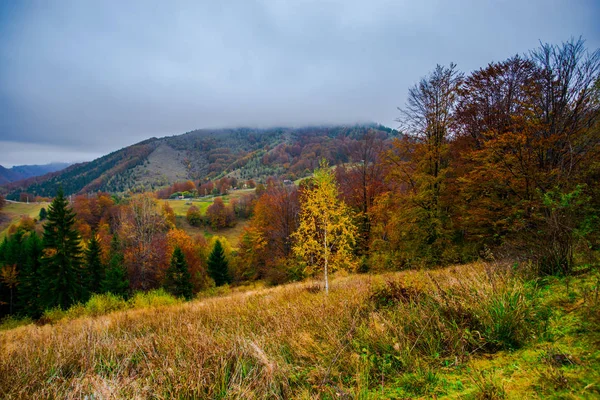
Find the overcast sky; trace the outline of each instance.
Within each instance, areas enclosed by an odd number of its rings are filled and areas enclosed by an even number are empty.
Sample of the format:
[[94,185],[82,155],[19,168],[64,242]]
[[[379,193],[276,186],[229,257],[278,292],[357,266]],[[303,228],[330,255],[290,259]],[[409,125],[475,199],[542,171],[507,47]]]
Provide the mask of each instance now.
[[295,126],[307,124],[372,121],[396,128],[397,107],[404,104],[408,88],[438,64],[456,63],[465,73],[537,47],[540,41],[557,44],[582,34],[591,50],[600,47],[600,2],[593,0],[418,1],[384,0],[295,1],[291,0],[156,1],[56,0],[52,1],[1,1],[0,11],[0,165],[89,160],[147,138],[178,134],[198,128],[249,126]]

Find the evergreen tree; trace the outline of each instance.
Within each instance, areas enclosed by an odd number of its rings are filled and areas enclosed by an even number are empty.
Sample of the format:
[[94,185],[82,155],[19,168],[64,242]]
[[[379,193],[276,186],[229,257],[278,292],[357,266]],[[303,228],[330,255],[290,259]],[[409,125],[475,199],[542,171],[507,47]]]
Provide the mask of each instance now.
[[85,253],[86,266],[87,270],[87,290],[91,293],[99,293],[101,288],[101,283],[105,275],[105,268],[101,261],[101,249],[100,244],[95,233],[94,233],[88,243],[88,247]]
[[40,289],[40,276],[41,260],[43,253],[43,243],[39,236],[33,231],[25,243],[25,247],[26,259],[20,275],[19,296],[19,304],[24,314],[28,315],[35,318],[39,317],[43,311],[40,307],[39,301]]
[[167,269],[165,277],[164,286],[167,291],[177,297],[183,297],[187,300],[191,299],[193,294],[192,291],[191,274],[189,273],[188,266],[183,253],[180,247],[176,247],[173,253],[171,260],[170,267]]
[[19,291],[20,291],[20,282],[22,275],[22,270],[26,260],[26,256],[25,245],[28,234],[23,229],[18,229],[5,239],[1,247],[0,268],[0,305],[4,305],[0,311],[0,317],[7,314],[19,313],[22,311],[21,307]]
[[46,219],[47,215],[47,210],[43,207],[42,207],[39,212],[39,220],[42,221]]
[[111,257],[104,278],[101,283],[100,288],[102,293],[110,293],[118,296],[125,297],[127,296],[129,288],[129,283],[126,270],[124,266],[124,258],[118,236],[115,234],[112,239],[111,244]]
[[40,297],[42,307],[46,309],[59,306],[64,309],[81,300],[81,292],[83,273],[81,265],[82,257],[81,239],[78,231],[74,228],[75,220],[75,214],[64,195],[62,188],[59,188],[58,193],[50,205],[48,210],[47,221],[44,227],[43,243],[44,247],[44,255],[42,259],[41,277],[42,281]]
[[230,279],[228,271],[228,263],[225,257],[224,251],[221,242],[217,240],[211,253],[208,259],[208,272],[210,276],[215,282],[216,286],[220,286],[230,282]]

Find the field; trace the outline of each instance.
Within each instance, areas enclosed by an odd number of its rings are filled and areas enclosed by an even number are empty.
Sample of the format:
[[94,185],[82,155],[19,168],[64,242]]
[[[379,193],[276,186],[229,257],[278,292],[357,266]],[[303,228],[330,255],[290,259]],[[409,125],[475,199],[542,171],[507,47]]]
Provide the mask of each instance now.
[[66,318],[43,326],[31,325],[0,331],[0,398],[211,398],[252,399],[257,398],[344,399],[465,398],[598,398],[600,394],[600,308],[598,292],[599,272],[581,269],[577,277],[569,279],[524,280],[503,267],[478,263],[433,271],[411,271],[381,275],[339,275],[333,280],[330,295],[323,293],[315,281],[269,288],[238,291],[169,306],[151,304],[146,307],[100,315]]
[[[190,235],[202,234],[206,237],[210,237],[216,235],[221,236],[226,238],[233,248],[237,247],[239,243],[239,237],[242,232],[243,228],[247,225],[247,221],[243,220],[238,220],[235,226],[231,228],[227,228],[215,231],[209,228],[191,226],[186,219],[186,215],[189,208],[193,205],[199,208],[203,216],[207,209],[212,203],[215,198],[201,198],[190,200],[160,200],[160,202],[166,201],[173,210],[176,216],[177,227],[183,230]],[[243,195],[253,193],[255,189],[245,189],[231,192],[231,194],[221,197],[227,205],[230,199],[243,196]]]
[[12,224],[18,221],[23,214],[35,219],[39,218],[39,212],[42,207],[48,208],[49,203],[30,203],[8,202],[7,203],[0,213],[5,216],[0,224],[0,240],[5,237],[11,224]]

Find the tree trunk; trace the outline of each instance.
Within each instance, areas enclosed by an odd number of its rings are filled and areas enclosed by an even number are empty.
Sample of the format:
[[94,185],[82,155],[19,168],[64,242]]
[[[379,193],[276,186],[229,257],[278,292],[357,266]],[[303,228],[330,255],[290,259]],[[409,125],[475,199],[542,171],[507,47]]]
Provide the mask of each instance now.
[[325,248],[324,257],[324,267],[325,287],[325,291],[327,295],[329,290],[328,275],[328,252],[327,235],[327,231],[325,228],[324,237],[324,244]]

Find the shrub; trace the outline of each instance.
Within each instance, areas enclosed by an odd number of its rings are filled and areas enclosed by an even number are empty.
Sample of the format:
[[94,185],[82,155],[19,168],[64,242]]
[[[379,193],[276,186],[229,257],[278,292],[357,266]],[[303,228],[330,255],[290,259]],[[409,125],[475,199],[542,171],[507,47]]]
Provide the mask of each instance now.
[[123,310],[128,308],[128,303],[120,297],[110,293],[105,294],[95,294],[86,302],[85,307],[86,315],[93,316],[103,315],[114,311]]
[[183,303],[183,299],[179,299],[166,292],[163,288],[147,292],[138,292],[131,298],[129,302],[133,308],[140,308],[151,307],[168,306]]

